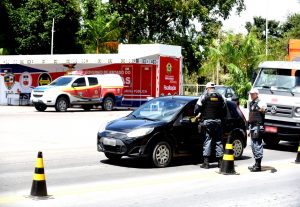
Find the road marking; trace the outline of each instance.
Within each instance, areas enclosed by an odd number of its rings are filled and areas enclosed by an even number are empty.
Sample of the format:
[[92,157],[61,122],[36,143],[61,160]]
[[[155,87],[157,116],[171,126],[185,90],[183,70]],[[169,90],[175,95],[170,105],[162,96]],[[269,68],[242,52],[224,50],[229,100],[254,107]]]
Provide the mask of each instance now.
[[[99,192],[104,192],[120,190],[124,190],[132,188],[137,188],[150,187],[162,185],[173,184],[179,184],[183,182],[197,182],[205,180],[219,179],[223,178],[226,179],[230,176],[243,176],[247,175],[251,173],[245,165],[239,166],[234,169],[241,175],[224,175],[217,173],[216,168],[212,168],[207,170],[202,170],[198,168],[200,166],[196,165],[197,169],[184,173],[180,172],[163,174],[143,177],[133,178],[119,179],[111,181],[106,181],[94,183],[82,184],[80,185],[76,184],[69,186],[63,187],[57,187],[56,190],[49,193],[55,198],[60,198],[70,196],[78,196],[84,194]],[[290,170],[295,168],[300,169],[300,165],[296,164],[290,160],[284,160],[278,163],[274,161],[270,162],[265,162],[262,166],[263,172],[258,173],[267,173],[270,169],[270,171],[275,170],[274,172],[281,170]],[[1,196],[0,194],[0,206],[3,204],[11,204],[20,202],[24,202],[30,200],[24,195],[7,195]]]

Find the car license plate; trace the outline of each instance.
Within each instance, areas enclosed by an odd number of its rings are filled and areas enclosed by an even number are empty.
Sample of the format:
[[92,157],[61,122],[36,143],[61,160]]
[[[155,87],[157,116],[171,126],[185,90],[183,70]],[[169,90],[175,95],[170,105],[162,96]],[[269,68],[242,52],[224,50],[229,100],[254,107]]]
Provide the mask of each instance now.
[[276,133],[277,133],[277,127],[267,126],[265,126],[265,132]]
[[103,144],[105,145],[116,146],[116,140],[115,139],[103,138]]

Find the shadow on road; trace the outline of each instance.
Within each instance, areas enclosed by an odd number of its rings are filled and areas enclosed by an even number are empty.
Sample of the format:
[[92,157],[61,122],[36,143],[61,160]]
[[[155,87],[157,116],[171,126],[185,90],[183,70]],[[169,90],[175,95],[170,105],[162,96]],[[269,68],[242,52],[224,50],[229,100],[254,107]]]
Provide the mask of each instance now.
[[261,171],[271,171],[269,172],[273,173],[277,172],[277,169],[273,167],[269,166],[262,166],[261,169]]
[[[125,157],[120,160],[112,160],[106,159],[104,160],[100,160],[101,163],[111,165],[117,166],[130,168],[149,169],[155,168],[151,162],[150,161],[150,160],[139,158],[133,158]],[[198,165],[202,163],[203,162],[203,158],[199,156],[200,157],[187,156],[184,156],[180,157],[174,157],[171,162],[168,168],[189,165]],[[211,168],[217,167],[217,160],[215,159],[210,159],[210,164]],[[243,156],[236,161],[241,160],[245,160],[252,159],[252,157],[247,156]]]

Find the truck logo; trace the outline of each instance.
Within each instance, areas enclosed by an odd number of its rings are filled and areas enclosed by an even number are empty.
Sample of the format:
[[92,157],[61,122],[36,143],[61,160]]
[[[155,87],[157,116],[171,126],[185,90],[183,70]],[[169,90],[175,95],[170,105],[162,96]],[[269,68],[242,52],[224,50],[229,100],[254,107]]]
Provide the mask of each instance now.
[[4,77],[4,83],[7,89],[10,90],[11,90],[13,86],[15,83],[15,75],[12,73],[9,72],[5,74]]
[[172,70],[172,66],[171,63],[167,63],[166,68],[167,74],[171,74]]
[[277,108],[274,104],[271,108],[271,112],[272,114],[276,114],[277,110]]

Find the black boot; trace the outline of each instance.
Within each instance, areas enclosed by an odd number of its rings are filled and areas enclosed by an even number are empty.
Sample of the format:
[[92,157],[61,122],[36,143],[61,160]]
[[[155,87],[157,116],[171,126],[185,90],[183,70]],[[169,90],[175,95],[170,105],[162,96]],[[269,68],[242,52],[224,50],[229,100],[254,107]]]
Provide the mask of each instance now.
[[218,168],[221,168],[223,159],[221,156],[219,159],[218,157]]
[[255,162],[255,163],[252,167],[248,167],[248,169],[252,172],[260,172],[261,170],[261,158],[260,159],[256,159]]
[[204,157],[204,162],[199,166],[202,168],[209,169],[209,158],[208,157]]

